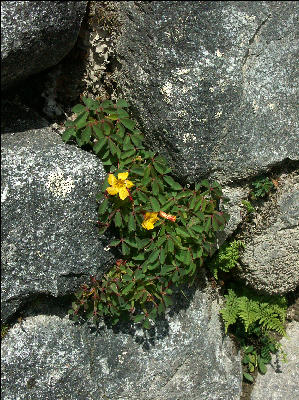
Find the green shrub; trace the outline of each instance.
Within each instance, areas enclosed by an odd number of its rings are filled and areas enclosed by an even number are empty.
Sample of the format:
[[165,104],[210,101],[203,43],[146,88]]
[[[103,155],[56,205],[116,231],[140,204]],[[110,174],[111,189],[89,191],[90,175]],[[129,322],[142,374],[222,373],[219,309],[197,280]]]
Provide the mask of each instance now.
[[100,279],[93,278],[90,285],[85,284],[79,292],[70,312],[74,317],[84,314],[89,318],[110,317],[113,324],[121,318],[128,318],[135,322],[142,322],[145,328],[150,328],[150,323],[171,304],[172,287],[187,282],[192,283],[197,271],[203,264],[205,258],[212,255],[217,232],[222,230],[229,218],[228,214],[219,211],[219,203],[223,197],[220,185],[216,182],[211,183],[206,180],[196,184],[192,189],[182,187],[173,177],[165,159],[156,153],[145,149],[141,132],[136,127],[135,121],[131,120],[126,109],[128,105],[124,100],[100,102],[83,96],[84,105],[77,105],[72,109],[77,115],[76,120],[67,122],[67,128],[62,137],[64,141],[74,141],[80,146],[89,146],[101,159],[108,173],[102,192],[98,195],[99,207],[99,231],[101,235],[108,229],[113,229],[118,238],[109,244],[119,251],[119,261]]
[[261,198],[263,198],[267,196],[274,187],[274,185],[272,181],[267,177],[261,177],[252,182],[252,186],[253,188],[250,193],[252,199]]

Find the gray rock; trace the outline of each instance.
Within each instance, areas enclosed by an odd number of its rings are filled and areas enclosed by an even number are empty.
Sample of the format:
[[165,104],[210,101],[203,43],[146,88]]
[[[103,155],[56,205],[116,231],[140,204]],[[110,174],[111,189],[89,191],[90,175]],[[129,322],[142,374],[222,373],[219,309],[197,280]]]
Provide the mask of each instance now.
[[75,43],[78,35],[80,26],[86,9],[87,1],[79,1],[75,2],[69,1],[64,2],[58,1],[3,1],[1,4],[1,82],[2,90],[6,89],[17,82],[56,64],[71,50]]
[[98,233],[97,222],[97,209],[96,194],[100,191],[106,172],[97,157],[73,146],[64,144],[59,135],[47,128],[42,128],[13,134],[7,133],[2,135],[1,205],[2,219],[1,235],[2,255],[2,317],[5,321],[30,297],[39,294],[59,296],[74,292],[83,281],[90,281],[88,276],[103,273],[109,261],[113,259],[112,254],[104,249],[107,244],[107,239],[101,239]]
[[299,130],[297,106],[298,100],[298,75],[295,68],[298,51],[298,1],[259,2],[236,1],[232,2],[167,2],[153,1],[149,2],[116,2],[115,6],[122,21],[122,32],[118,39],[115,51],[115,59],[120,66],[115,74],[117,93],[129,101],[150,146],[163,152],[168,158],[177,176],[183,181],[198,181],[202,176],[216,178],[225,183],[253,176],[264,171],[286,159],[297,160],[299,153]]
[[276,363],[276,357],[273,357],[271,365],[269,366],[266,374],[258,376],[251,395],[251,400],[299,400],[299,388],[298,384],[299,380],[299,349],[298,345],[299,339],[299,322],[294,321],[287,327],[287,332],[288,338],[283,338],[280,343],[287,355],[287,363],[280,362]]
[[241,259],[242,267],[240,270],[240,277],[256,289],[272,294],[283,294],[296,289],[299,283],[299,178],[298,171],[295,172],[289,176],[285,174],[280,177],[277,191],[273,198],[273,202],[267,202],[256,217],[255,224],[250,232],[245,233],[245,249],[242,254]]
[[167,316],[165,321],[158,321],[156,333],[148,333],[147,344],[142,330],[122,331],[115,333],[103,326],[100,332],[91,333],[84,327],[75,326],[69,320],[52,316],[46,317],[42,315],[24,320],[22,326],[17,325],[12,328],[4,339],[2,346],[2,391],[4,400],[33,399],[39,400],[97,400],[101,399],[118,400],[236,400],[240,399],[242,374],[239,354],[235,353],[231,340],[227,337],[223,339],[223,331],[219,320],[217,300],[212,300],[207,292],[196,291],[189,307]]

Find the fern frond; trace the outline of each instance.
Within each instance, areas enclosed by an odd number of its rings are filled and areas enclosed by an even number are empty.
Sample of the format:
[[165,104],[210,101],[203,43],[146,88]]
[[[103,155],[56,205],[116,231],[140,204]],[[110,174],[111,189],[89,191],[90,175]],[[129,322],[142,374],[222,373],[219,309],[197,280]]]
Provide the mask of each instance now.
[[255,301],[245,296],[243,296],[238,298],[238,310],[239,316],[242,320],[245,328],[245,332],[249,331],[248,330],[248,327],[251,325],[260,318],[260,311],[259,304]]
[[[275,305],[267,303],[264,303],[260,305],[260,314],[259,321],[262,326],[265,330],[273,330],[279,333],[284,336],[285,336],[286,333],[283,325],[284,325],[285,315],[285,310],[283,311],[278,305]],[[282,313],[284,312],[284,316]]]
[[222,316],[225,326],[225,333],[227,333],[228,327],[233,324],[237,321],[238,313],[238,298],[236,294],[232,289],[228,289],[228,294],[224,296],[226,299],[225,308],[221,309],[220,312]]

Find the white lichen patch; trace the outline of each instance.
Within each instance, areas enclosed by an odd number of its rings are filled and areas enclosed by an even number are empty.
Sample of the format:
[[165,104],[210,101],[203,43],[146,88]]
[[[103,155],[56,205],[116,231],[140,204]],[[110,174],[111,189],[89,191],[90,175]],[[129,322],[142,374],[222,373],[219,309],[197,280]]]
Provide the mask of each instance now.
[[73,181],[69,176],[66,180],[64,177],[63,172],[58,166],[56,172],[51,172],[45,185],[46,188],[50,190],[55,197],[64,197],[68,194],[71,193],[75,186]]
[[253,100],[252,105],[254,112],[255,113],[259,110],[259,106],[257,104],[255,100]]
[[9,189],[8,186],[6,186],[1,194],[1,203],[2,203],[6,200],[8,193]]
[[173,86],[171,82],[166,82],[160,90],[160,91],[164,96],[165,101],[168,103],[170,103],[170,100],[172,93]]
[[221,117],[222,113],[222,111],[220,111],[216,113],[214,117],[216,118],[214,119],[219,119]]
[[169,322],[169,326],[171,334],[172,333],[179,333],[181,330],[181,324],[179,320],[173,320]]
[[268,103],[268,107],[270,110],[274,110],[276,106],[274,103],[270,103],[269,105]]
[[187,132],[182,135],[182,141],[185,143],[189,142],[193,142],[196,141],[196,137],[193,133],[189,132]]
[[177,114],[179,118],[183,118],[188,116],[188,112],[185,110],[179,110]]
[[108,364],[108,360],[107,358],[103,358],[99,360],[99,364],[100,364],[102,368],[102,372],[107,375],[109,375],[110,372]]
[[222,54],[218,48],[216,52],[217,53],[215,53],[218,58],[224,57],[223,56],[223,52]]

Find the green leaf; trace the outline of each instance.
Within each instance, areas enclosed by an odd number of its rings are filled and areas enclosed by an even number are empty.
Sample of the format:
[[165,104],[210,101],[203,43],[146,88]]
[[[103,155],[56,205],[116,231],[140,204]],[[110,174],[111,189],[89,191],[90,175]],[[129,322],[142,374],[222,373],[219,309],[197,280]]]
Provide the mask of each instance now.
[[147,261],[147,264],[151,264],[155,262],[158,258],[160,253],[160,250],[156,250],[152,252],[149,257]]
[[130,149],[132,150],[125,151],[121,153],[121,159],[123,160],[134,155],[135,155],[136,151],[135,149]]
[[121,241],[119,240],[114,240],[108,245],[111,247],[115,247],[119,245]]
[[76,136],[76,132],[75,129],[71,128],[65,130],[61,137],[64,142],[70,141],[69,140],[70,138]]
[[183,227],[177,226],[176,229],[176,233],[180,236],[184,237],[185,238],[189,238],[190,236],[190,235],[187,230]]
[[154,167],[158,173],[163,175],[165,172],[166,168],[162,165],[159,163],[154,161],[153,163]]
[[114,104],[113,103],[111,100],[107,100],[103,101],[100,105],[100,107],[107,108],[113,107]]
[[74,122],[75,125],[77,130],[78,130],[85,126],[86,124],[86,120],[88,116],[88,112],[84,112],[84,113],[79,115]]
[[126,128],[132,131],[133,131],[134,128],[136,124],[136,122],[130,119],[126,118],[121,118],[120,121]]
[[129,104],[123,99],[118,99],[116,103],[117,108],[118,107],[125,108],[129,107]]
[[135,282],[133,280],[131,283],[122,290],[122,294],[125,295],[129,293],[133,288],[135,286]]
[[163,178],[165,181],[172,189],[177,190],[183,190],[182,186],[178,183],[174,181],[174,180],[171,176],[165,175],[164,174]]
[[161,270],[161,274],[164,275],[168,275],[170,271],[171,272],[173,271],[177,268],[175,266],[171,265],[165,265],[167,266],[162,266]]
[[144,261],[145,259],[145,255],[144,253],[140,253],[136,256],[132,257],[133,260],[138,261]]
[[85,111],[86,109],[86,107],[81,104],[79,104],[75,105],[72,109],[72,112],[76,114],[79,114]]
[[130,232],[131,232],[136,230],[136,224],[134,215],[131,213],[130,213],[128,221],[128,227]]
[[88,126],[82,131],[81,138],[82,142],[85,144],[89,143],[91,135],[91,128],[92,127]]
[[144,169],[140,167],[134,167],[130,169],[130,172],[137,175],[142,176],[144,175]]
[[104,121],[103,126],[104,134],[107,135],[109,135],[111,131],[111,125],[109,123],[105,122]]
[[150,201],[152,208],[154,212],[159,212],[160,210],[160,204],[156,198],[152,197],[150,197]]
[[174,249],[174,243],[172,239],[170,238],[168,238],[167,241],[167,249],[168,253],[173,253]]
[[112,155],[116,155],[117,153],[117,148],[115,144],[112,139],[109,139],[108,144],[109,144],[109,148],[111,152]]
[[107,143],[107,138],[103,139],[101,139],[96,143],[93,145],[93,151],[96,153],[94,154],[98,154]]
[[119,135],[119,136],[123,138],[125,133],[125,129],[123,125],[119,123],[116,124],[117,132]]
[[130,249],[124,241],[122,243],[122,254],[125,255],[129,255],[130,253]]
[[117,211],[115,215],[114,222],[115,222],[115,226],[117,227],[121,227],[122,225],[122,219],[121,215],[119,211]]
[[165,261],[167,253],[166,252],[165,248],[162,247],[160,253],[160,262],[162,265]]
[[133,317],[134,322],[137,323],[138,323],[144,320],[144,316],[143,314],[139,314],[139,315]]
[[131,143],[130,136],[128,135],[126,136],[125,137],[123,145],[123,150],[125,151],[134,149],[134,147]]
[[102,126],[98,124],[94,124],[96,125],[92,125],[93,132],[94,132],[98,139],[102,139],[104,138]]
[[96,110],[99,106],[99,102],[94,100],[91,98],[82,97],[82,99],[84,103],[88,108],[88,109],[92,110]]
[[261,374],[265,374],[267,372],[267,368],[263,361],[261,359],[258,364],[258,367]]
[[154,179],[151,184],[153,195],[156,196],[159,194],[159,186],[156,179]]
[[146,329],[150,329],[151,326],[149,320],[147,319],[145,319],[143,324],[143,328]]
[[244,378],[250,382],[253,382],[254,380],[252,376],[248,373],[244,372],[243,374]]
[[131,135],[131,140],[134,144],[136,147],[140,147],[142,143],[142,137],[141,139],[140,135]]
[[103,215],[107,210],[108,204],[108,200],[109,199],[105,198],[99,207],[99,212],[98,210],[99,215]]

